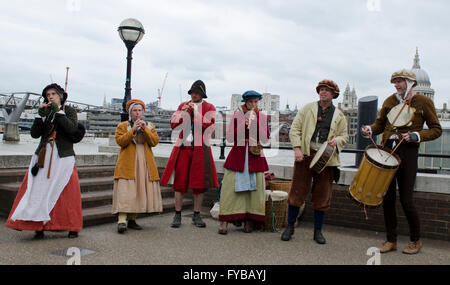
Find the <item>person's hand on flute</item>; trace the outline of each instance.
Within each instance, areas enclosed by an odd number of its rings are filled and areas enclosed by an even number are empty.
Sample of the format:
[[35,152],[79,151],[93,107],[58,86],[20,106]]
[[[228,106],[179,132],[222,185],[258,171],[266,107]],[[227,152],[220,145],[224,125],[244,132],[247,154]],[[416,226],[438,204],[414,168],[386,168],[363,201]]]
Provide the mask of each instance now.
[[142,131],[145,130],[146,126],[146,124],[144,120],[140,119],[138,121],[138,125],[139,127]]
[[250,114],[248,118],[245,118],[245,125],[249,128],[251,124],[251,120],[252,122],[256,117],[253,110],[254,109],[250,110]]
[[140,129],[139,120],[139,119],[135,121],[133,125],[132,130],[134,134]]
[[50,108],[48,108],[49,104],[50,103],[42,103],[39,109],[38,108],[38,113],[42,118],[47,116],[50,112]]
[[193,110],[193,103],[190,102],[190,103],[184,105],[181,110],[184,111],[188,112]]

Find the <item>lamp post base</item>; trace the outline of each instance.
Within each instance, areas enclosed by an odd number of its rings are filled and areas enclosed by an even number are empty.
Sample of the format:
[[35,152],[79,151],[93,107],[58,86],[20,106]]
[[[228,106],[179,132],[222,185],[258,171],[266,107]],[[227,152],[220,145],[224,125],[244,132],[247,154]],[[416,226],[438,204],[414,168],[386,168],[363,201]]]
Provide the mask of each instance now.
[[224,158],[225,160],[225,151],[226,143],[224,138],[222,144],[220,147],[220,155],[219,159],[223,160]]

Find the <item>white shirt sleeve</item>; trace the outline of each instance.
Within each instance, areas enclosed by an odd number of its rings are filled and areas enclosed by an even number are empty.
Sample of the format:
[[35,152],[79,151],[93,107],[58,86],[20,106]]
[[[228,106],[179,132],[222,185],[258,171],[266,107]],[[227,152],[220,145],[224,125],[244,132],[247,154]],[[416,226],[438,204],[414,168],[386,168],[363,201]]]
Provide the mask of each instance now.
[[420,143],[421,142],[421,138],[418,132],[412,132],[417,135],[418,139],[418,142],[416,143]]

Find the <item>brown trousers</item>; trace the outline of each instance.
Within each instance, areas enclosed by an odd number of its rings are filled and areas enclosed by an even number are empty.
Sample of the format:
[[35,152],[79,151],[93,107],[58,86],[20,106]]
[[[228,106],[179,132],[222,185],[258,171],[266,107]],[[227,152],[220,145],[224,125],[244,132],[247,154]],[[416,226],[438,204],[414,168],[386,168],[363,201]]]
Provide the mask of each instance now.
[[308,195],[312,191],[312,205],[314,210],[321,211],[326,211],[330,208],[332,192],[332,184],[334,176],[334,172],[332,167],[326,167],[319,175],[310,169],[310,164],[316,153],[316,152],[311,149],[310,156],[305,156],[305,159],[301,162],[295,162],[293,173],[293,180],[290,192],[288,198],[289,205],[299,207],[304,203]]

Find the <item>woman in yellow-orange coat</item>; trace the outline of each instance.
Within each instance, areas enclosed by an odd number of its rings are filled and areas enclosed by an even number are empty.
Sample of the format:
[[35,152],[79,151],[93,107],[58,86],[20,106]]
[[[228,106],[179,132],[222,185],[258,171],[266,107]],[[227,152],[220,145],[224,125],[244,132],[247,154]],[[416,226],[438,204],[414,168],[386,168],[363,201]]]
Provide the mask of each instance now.
[[114,175],[113,202],[113,214],[118,214],[118,232],[123,233],[129,228],[137,230],[143,229],[136,222],[136,217],[138,213],[147,213],[162,212],[162,202],[158,171],[152,150],[159,142],[159,137],[153,124],[146,122],[142,120],[145,109],[145,105],[143,101],[134,99],[128,102],[126,106],[130,117],[129,121],[121,122],[117,127],[115,135],[116,142],[121,148],[115,170]]

